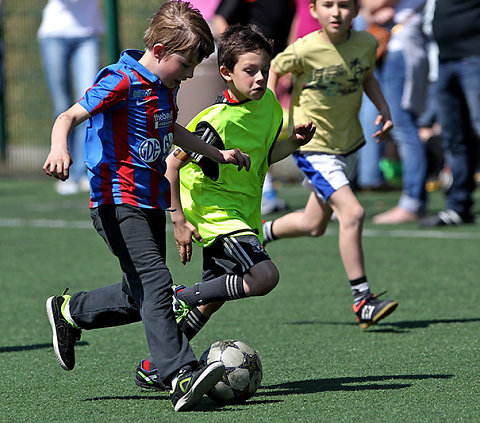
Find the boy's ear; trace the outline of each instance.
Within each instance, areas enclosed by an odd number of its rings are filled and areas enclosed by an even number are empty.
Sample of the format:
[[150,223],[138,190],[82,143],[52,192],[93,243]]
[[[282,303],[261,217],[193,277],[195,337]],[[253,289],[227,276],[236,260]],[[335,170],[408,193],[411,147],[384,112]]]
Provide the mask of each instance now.
[[165,49],[164,44],[160,43],[158,43],[153,46],[153,52],[154,56],[157,60],[161,60],[164,57],[165,53]]
[[318,15],[316,11],[316,4],[310,3],[309,6],[310,15],[316,20],[318,20]]
[[219,71],[222,77],[228,82],[232,80],[231,74],[230,70],[227,69],[225,65],[221,65]]

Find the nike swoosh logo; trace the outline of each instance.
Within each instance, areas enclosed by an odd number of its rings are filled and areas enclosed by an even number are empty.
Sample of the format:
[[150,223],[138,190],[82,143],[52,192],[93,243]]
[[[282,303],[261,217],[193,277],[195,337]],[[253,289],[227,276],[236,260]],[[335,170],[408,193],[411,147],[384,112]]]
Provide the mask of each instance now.
[[136,105],[139,106],[143,105],[152,100],[154,99],[152,98],[144,100],[138,100],[136,101]]

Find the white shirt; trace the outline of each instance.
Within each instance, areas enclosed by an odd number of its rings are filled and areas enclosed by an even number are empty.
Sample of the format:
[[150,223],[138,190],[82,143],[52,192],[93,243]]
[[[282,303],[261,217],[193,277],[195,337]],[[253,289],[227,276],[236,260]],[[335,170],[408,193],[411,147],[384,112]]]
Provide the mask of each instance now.
[[43,11],[42,20],[38,33],[38,38],[54,37],[67,38],[79,38],[102,34],[105,30],[105,25],[101,11],[97,0],[49,0]]

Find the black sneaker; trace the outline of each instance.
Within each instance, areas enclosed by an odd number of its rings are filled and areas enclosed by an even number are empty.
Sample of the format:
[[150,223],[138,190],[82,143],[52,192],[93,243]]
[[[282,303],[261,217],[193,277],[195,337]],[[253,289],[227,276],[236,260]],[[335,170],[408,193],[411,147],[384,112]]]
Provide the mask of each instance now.
[[135,377],[135,384],[139,387],[155,391],[169,391],[172,389],[165,385],[159,378],[157,374],[156,369],[148,371],[143,368],[144,359],[139,364],[136,370]]
[[175,411],[187,411],[193,409],[198,403],[204,394],[208,392],[222,377],[225,371],[225,365],[218,361],[210,363],[206,366],[194,370],[190,368],[181,370],[177,377],[171,396],[171,400],[174,406]]
[[470,213],[459,213],[452,209],[448,209],[440,212],[438,214],[420,219],[418,223],[420,227],[429,227],[448,226],[466,224],[471,224],[475,222],[474,216]]
[[49,321],[52,328],[53,336],[53,345],[56,356],[57,359],[62,368],[69,371],[73,369],[75,365],[74,345],[80,338],[81,334],[81,330],[73,327],[65,318],[62,313],[62,307],[66,301],[71,297],[64,294],[68,291],[66,289],[62,296],[53,296],[47,299],[46,304],[46,309]]
[[391,314],[398,306],[398,302],[387,300],[379,300],[377,295],[372,294],[357,305],[353,304],[353,310],[357,316],[357,320],[361,329],[365,329]]

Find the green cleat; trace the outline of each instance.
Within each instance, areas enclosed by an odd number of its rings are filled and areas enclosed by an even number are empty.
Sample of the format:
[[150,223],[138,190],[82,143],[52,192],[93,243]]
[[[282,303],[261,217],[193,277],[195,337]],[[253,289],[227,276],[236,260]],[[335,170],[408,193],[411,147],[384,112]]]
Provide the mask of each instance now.
[[189,306],[183,301],[178,297],[178,293],[186,287],[183,285],[172,285],[173,295],[173,299],[172,303],[177,325],[181,326],[186,319],[189,313],[193,308]]

